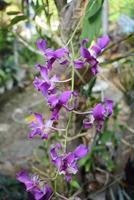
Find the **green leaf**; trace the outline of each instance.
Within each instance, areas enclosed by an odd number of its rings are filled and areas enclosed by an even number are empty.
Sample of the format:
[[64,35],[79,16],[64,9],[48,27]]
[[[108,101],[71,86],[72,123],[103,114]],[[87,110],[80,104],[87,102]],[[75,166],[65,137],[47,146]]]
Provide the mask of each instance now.
[[86,13],[85,14],[88,19],[94,16],[99,10],[100,9],[101,9],[103,2],[103,0],[94,0],[94,2],[93,0],[91,4],[89,0],[89,4],[87,6]]
[[27,19],[27,16],[23,15],[19,15],[21,16],[17,16],[12,19],[10,25],[13,25],[19,22]]
[[3,80],[4,79],[6,78],[6,74],[1,68],[0,71],[0,76]]
[[70,185],[75,188],[80,189],[80,187],[79,183],[75,180],[71,180]]
[[22,13],[19,11],[10,11],[6,13],[9,15],[16,15]]
[[35,11],[36,15],[41,13],[42,10],[46,10],[45,9],[44,5],[42,5],[38,7]]
[[92,93],[92,90],[96,82],[96,77],[94,77],[90,80],[89,84],[88,93],[88,97],[90,97]]
[[87,162],[88,160],[89,162],[90,156],[88,153],[86,156],[81,159],[80,158],[79,165],[80,167],[84,166]]
[[89,1],[89,2],[86,9],[85,14],[83,21],[83,25],[82,30],[81,39],[86,38],[90,39],[89,40],[88,46],[89,45],[90,45],[93,39],[97,37],[99,34],[100,29],[101,25],[101,18],[102,12],[103,0],[91,0],[93,1]]
[[105,132],[101,133],[100,138],[101,143],[105,144],[106,142],[111,141],[111,139],[113,135],[112,131],[108,130]]

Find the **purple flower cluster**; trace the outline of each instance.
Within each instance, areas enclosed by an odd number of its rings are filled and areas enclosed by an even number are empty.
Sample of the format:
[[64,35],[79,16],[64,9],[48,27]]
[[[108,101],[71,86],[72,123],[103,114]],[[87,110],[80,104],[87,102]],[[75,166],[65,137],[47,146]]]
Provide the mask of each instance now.
[[19,181],[25,185],[26,189],[26,191],[31,193],[33,196],[35,200],[39,200],[43,199],[44,200],[48,200],[52,193],[52,191],[50,187],[46,184],[46,185],[41,186],[41,182],[38,178],[37,176],[29,177],[28,173],[26,171],[22,171],[18,173],[17,173],[16,177],[18,181]]
[[109,42],[109,38],[108,36],[104,36],[100,38],[99,37],[96,44],[92,46],[91,45],[91,50],[89,51],[85,46],[88,41],[88,39],[84,39],[81,44],[80,51],[80,58],[79,58],[75,60],[74,61],[74,66],[76,69],[80,69],[87,66],[89,67],[89,72],[90,72],[94,75],[96,75],[98,71],[97,64],[98,66],[98,62],[96,58],[108,44]]
[[[49,119],[44,122],[44,119],[42,115],[38,113],[34,113],[32,116],[32,120],[30,121],[29,126],[31,130],[29,134],[30,139],[37,135],[41,137],[44,140],[48,139],[49,133],[54,129],[53,125],[55,121],[59,120],[59,113],[62,108],[71,113],[76,107],[76,100],[77,92],[70,90],[59,91],[57,85],[57,84],[62,83],[56,75],[51,76],[51,71],[55,63],[64,67],[65,65],[74,67],[76,69],[80,69],[84,67],[88,67],[89,71],[95,76],[98,71],[98,64],[97,57],[107,45],[109,41],[109,37],[105,36],[98,39],[96,44],[92,46],[89,51],[85,46],[88,41],[87,38],[83,40],[80,47],[80,57],[74,60],[70,61],[69,50],[66,48],[60,48],[56,50],[51,49],[46,47],[46,41],[41,39],[37,40],[37,47],[41,52],[43,56],[45,62],[43,65],[39,64],[36,65],[36,69],[40,72],[40,77],[35,77],[33,84],[36,89],[41,92],[44,97],[46,102],[49,107],[50,111],[50,115]],[[61,144],[58,143],[50,149],[50,156],[51,162],[57,169],[59,175],[63,174],[68,182],[70,181],[73,174],[76,174],[78,170],[77,163],[80,159],[84,157],[88,152],[88,148],[81,144],[72,152],[61,152]],[[43,185],[41,181],[36,176],[30,177],[28,176],[27,172],[23,171],[17,174],[17,180],[21,182],[25,185],[27,191],[31,193],[34,196],[35,200],[48,200],[52,193],[52,191],[48,185]],[[90,128],[94,124],[95,124],[97,132],[101,131],[104,121],[108,117],[112,114],[112,109],[113,101],[105,99],[105,101],[96,105],[95,107],[91,109],[90,114],[84,119],[83,124],[85,128]],[[71,77],[71,79],[75,77]]]
[[71,180],[71,176],[72,174],[76,174],[78,170],[77,165],[77,161],[81,159],[83,157],[88,153],[88,149],[83,145],[82,144],[77,147],[73,152],[59,154],[59,149],[60,151],[61,146],[58,142],[54,147],[50,149],[50,152],[51,162],[57,167],[59,174],[64,174],[65,176],[67,181],[69,181]]

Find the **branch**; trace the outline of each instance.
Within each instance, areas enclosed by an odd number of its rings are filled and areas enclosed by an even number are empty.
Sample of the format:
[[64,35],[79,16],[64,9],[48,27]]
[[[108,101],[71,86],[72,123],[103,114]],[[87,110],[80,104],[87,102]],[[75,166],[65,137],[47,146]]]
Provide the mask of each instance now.
[[23,37],[16,33],[12,33],[18,38],[18,41],[22,43],[26,48],[35,54],[40,55],[41,55],[40,51],[39,51],[35,49],[31,46],[30,45]]
[[116,62],[120,60],[125,58],[134,56],[134,53],[128,53],[125,55],[116,57],[116,58],[111,59],[107,61],[102,62],[101,61],[100,66],[106,65],[111,63]]

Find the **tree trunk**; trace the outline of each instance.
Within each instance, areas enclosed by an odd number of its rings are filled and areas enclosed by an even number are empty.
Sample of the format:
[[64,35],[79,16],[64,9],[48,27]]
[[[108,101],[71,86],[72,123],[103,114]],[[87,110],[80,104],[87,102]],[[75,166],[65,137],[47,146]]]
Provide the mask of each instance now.
[[60,14],[61,11],[63,7],[67,4],[67,0],[54,0],[56,6],[59,14]]
[[[60,22],[61,20],[60,26],[61,36],[64,43],[66,43],[70,37],[72,32],[73,32],[79,21],[83,14],[83,11],[85,7],[87,0],[74,0],[69,3],[65,5],[61,11],[60,16]],[[78,38],[79,40],[80,33],[80,29],[78,30],[79,34],[78,33]],[[75,36],[76,38],[77,36],[77,32]]]

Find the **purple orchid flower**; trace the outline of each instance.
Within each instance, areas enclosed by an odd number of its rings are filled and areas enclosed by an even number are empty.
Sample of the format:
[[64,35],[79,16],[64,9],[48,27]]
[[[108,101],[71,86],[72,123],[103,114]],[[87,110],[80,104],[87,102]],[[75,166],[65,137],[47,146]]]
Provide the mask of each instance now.
[[47,184],[42,187],[40,187],[41,183],[40,185],[40,181],[37,176],[33,175],[35,176],[29,177],[29,176],[27,172],[26,171],[22,171],[18,173],[17,173],[16,177],[18,181],[19,181],[25,185],[26,189],[26,191],[31,193],[33,195],[35,200],[39,200],[43,199],[44,200],[48,200],[52,193],[52,190],[51,189]]
[[95,57],[92,56],[88,49],[83,46],[89,41],[86,39],[84,39],[81,44],[80,49],[80,56],[82,56],[78,59],[74,60],[74,66],[76,69],[80,69],[86,66],[89,66],[89,71],[94,75],[96,75],[97,71],[98,73],[97,66],[98,62]]
[[48,96],[48,103],[50,107],[52,113],[51,116],[51,120],[57,120],[59,116],[59,112],[63,106],[67,111],[72,111],[74,109],[75,105],[71,108],[68,107],[67,104],[71,96],[71,95],[76,96],[77,94],[75,92],[71,91],[64,91],[63,93],[58,96],[56,94]]
[[109,38],[108,36],[104,36],[100,38],[99,37],[96,44],[91,47],[92,52],[89,51],[85,46],[85,45],[88,41],[88,39],[83,39],[80,47],[80,55],[81,57],[75,60],[74,61],[74,66],[76,69],[80,69],[84,67],[85,66],[89,66],[89,71],[94,75],[96,75],[98,73],[98,69],[97,68],[98,62],[96,58],[96,56],[98,56],[107,45],[109,42]]
[[31,140],[34,136],[38,135],[42,138],[40,139],[48,139],[48,133],[49,133],[51,129],[50,127],[52,126],[53,122],[52,120],[46,120],[45,124],[44,124],[42,115],[38,113],[34,113],[34,118],[30,124],[29,123],[29,127],[30,127],[32,131],[29,133],[29,137]]
[[84,119],[83,123],[84,127],[84,128],[88,129],[86,128],[91,128],[94,123],[95,123],[97,131],[98,132],[100,132],[103,125],[104,121],[106,118],[111,116],[112,114],[113,101],[106,99],[105,98],[104,103],[100,103],[95,106],[92,110],[91,116],[90,114],[89,117]]
[[53,148],[50,149],[50,155],[51,161],[57,168],[59,172],[59,174],[64,174],[67,181],[69,181],[71,180],[71,176],[72,174],[76,174],[78,170],[77,163],[77,161],[84,157],[88,152],[88,149],[82,144],[80,145],[72,152],[67,153],[59,155],[59,150],[61,147],[61,145],[60,144],[56,144]]
[[37,77],[35,77],[34,82],[33,81],[34,86],[37,90],[42,92],[43,96],[46,97],[51,94],[54,94],[56,92],[56,88],[55,85],[59,80],[56,76],[55,74],[53,77],[49,78],[48,73],[48,69],[45,67],[39,64],[38,64],[35,66],[39,69],[41,77],[43,78],[41,79],[40,79]]
[[59,64],[64,65],[68,63],[68,60],[69,52],[67,48],[60,48],[56,50],[55,51],[49,48],[47,50],[46,45],[46,41],[42,39],[38,39],[36,43],[37,47],[43,54],[45,56],[47,68],[50,69],[52,69],[52,66],[55,61],[58,61]]

